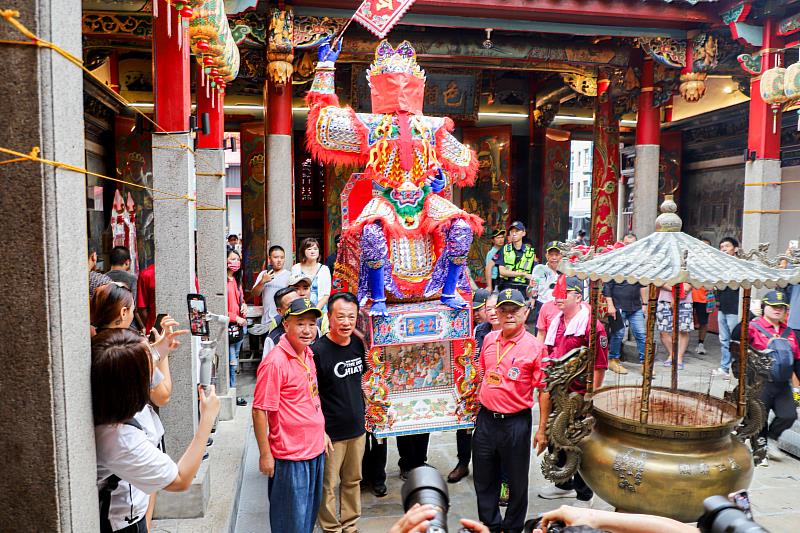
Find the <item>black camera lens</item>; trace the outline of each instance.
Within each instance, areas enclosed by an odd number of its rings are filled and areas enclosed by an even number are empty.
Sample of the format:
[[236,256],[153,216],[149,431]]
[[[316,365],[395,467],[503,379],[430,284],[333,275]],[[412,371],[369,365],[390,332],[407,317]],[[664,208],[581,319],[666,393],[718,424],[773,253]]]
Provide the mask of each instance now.
[[407,511],[416,504],[424,505],[428,504],[433,506],[436,510],[436,515],[429,522],[428,533],[447,533],[447,514],[449,507],[449,494],[447,486],[441,474],[434,468],[430,466],[422,466],[408,471],[408,477],[401,489],[401,496],[404,510]]
[[698,521],[697,525],[701,532],[706,533],[767,533],[769,532],[747,517],[743,511],[723,496],[711,496],[704,500],[705,513]]

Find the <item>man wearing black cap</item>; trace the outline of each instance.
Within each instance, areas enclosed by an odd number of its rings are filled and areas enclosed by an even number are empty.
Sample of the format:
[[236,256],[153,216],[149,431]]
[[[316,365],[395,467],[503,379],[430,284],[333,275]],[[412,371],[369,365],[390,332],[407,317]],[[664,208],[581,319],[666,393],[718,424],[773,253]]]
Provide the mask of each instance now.
[[763,308],[762,316],[750,322],[748,329],[750,346],[758,351],[771,350],[770,354],[773,360],[769,381],[765,383],[760,397],[767,410],[766,415],[771,410],[776,414],[769,425],[766,420],[760,436],[767,441],[768,457],[775,460],[783,459],[783,453],[777,448],[777,442],[783,432],[792,426],[798,417],[792,395],[791,377],[793,373],[800,378],[800,350],[794,331],[786,325],[790,301],[782,291],[769,291],[762,300]]
[[545,247],[545,253],[546,263],[535,266],[532,272],[531,289],[531,293],[536,299],[533,311],[533,321],[535,325],[538,319],[539,313],[543,305],[549,302],[553,301],[553,290],[558,279],[559,274],[557,270],[563,256],[558,241],[549,241]]
[[497,286],[499,276],[499,272],[494,260],[495,255],[501,250],[505,242],[506,234],[506,230],[502,228],[496,228],[491,236],[491,241],[492,245],[486,256],[485,265],[486,285],[487,291],[492,292]]
[[[472,302],[473,316],[473,326],[474,324],[473,336],[476,340],[476,354],[480,353],[483,341],[486,335],[491,329],[491,325],[488,321],[486,310],[486,303],[491,293],[486,289],[479,289],[474,293]],[[465,477],[470,473],[468,468],[471,457],[471,430],[465,429],[461,429],[456,431],[457,443],[457,453],[458,461],[457,466],[448,474],[447,481],[450,483],[456,483]],[[489,326],[487,329],[482,326]]]
[[[522,532],[528,505],[528,483],[532,438],[532,409],[534,402],[534,390],[538,388],[540,401],[543,395],[544,377],[542,369],[542,359],[545,349],[542,343],[525,330],[525,324],[529,311],[522,293],[518,290],[506,289],[499,292],[497,308],[501,329],[487,334],[479,357],[478,368],[481,380],[478,396],[480,404],[472,440],[473,460],[473,476],[478,508],[479,518],[490,530],[517,533]],[[507,474],[510,492],[506,516],[501,518],[499,502],[501,479],[501,470]],[[540,422],[536,437],[538,441],[545,442],[546,417]]]
[[280,339],[278,344],[259,365],[253,403],[253,424],[260,454],[259,471],[270,478],[268,495],[271,504],[269,514],[271,530],[276,532],[285,531],[312,531],[321,502],[325,454],[332,450],[332,444],[325,430],[325,420],[321,408],[314,356],[310,346],[316,335],[316,321],[323,313],[313,306],[308,298],[300,298],[291,302],[283,320],[286,333]]
[[532,276],[533,269],[536,263],[536,255],[534,249],[523,242],[526,232],[524,224],[520,221],[514,221],[509,228],[509,242],[494,257],[494,261],[498,268],[499,274],[499,290],[514,289],[520,291],[524,296]]

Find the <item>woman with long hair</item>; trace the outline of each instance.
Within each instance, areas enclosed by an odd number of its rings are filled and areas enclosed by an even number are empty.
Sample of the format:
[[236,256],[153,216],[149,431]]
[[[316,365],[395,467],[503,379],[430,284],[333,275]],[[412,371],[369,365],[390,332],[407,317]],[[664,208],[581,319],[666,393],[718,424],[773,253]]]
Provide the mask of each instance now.
[[[227,254],[227,308],[229,320],[229,382],[232,389],[235,385],[236,371],[238,367],[238,360],[246,331],[246,318],[247,306],[244,301],[242,285],[241,257],[237,251],[230,249]],[[240,397],[237,400],[237,405],[246,405],[244,399]]]
[[219,410],[219,401],[212,386],[206,393],[201,387],[198,392],[200,401],[200,421],[193,439],[177,464],[158,447],[165,430],[149,402],[150,388],[154,366],[150,348],[145,338],[126,328],[105,328],[92,338],[91,369],[92,405],[95,428],[97,471],[97,480],[100,496],[101,520],[101,532],[147,533],[148,529],[146,515],[150,499],[148,495],[160,490],[183,491],[188,489],[200,466],[210,432]]
[[291,270],[292,277],[301,276],[307,277],[311,280],[310,299],[313,305],[325,312],[327,304],[331,291],[331,273],[327,266],[320,262],[321,253],[319,242],[313,238],[307,238],[302,240],[299,248],[298,255],[300,262],[294,265]]

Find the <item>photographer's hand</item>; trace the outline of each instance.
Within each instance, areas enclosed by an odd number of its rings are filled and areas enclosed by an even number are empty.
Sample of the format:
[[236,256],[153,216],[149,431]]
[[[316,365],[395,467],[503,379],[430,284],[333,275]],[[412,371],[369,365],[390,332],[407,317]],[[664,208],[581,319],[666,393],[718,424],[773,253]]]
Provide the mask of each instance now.
[[480,522],[463,518],[459,520],[461,524],[472,533],[491,533],[487,526]]
[[423,505],[415,504],[391,528],[388,533],[422,533],[426,531],[429,525],[428,521],[436,516],[436,509],[431,505]]
[[698,529],[693,526],[667,518],[652,515],[619,513],[593,509],[578,508],[564,505],[557,509],[544,514],[541,523],[542,529],[533,532],[547,533],[547,526],[555,522],[563,522],[566,526],[575,525],[584,525],[612,533],[651,533],[655,531],[662,533],[699,533]]
[[155,339],[153,346],[163,358],[168,356],[170,352],[180,346],[180,341],[177,340],[177,337],[189,333],[189,329],[174,330],[174,327],[180,326],[178,322],[167,314],[162,320],[162,333],[158,333],[156,329],[152,329]]

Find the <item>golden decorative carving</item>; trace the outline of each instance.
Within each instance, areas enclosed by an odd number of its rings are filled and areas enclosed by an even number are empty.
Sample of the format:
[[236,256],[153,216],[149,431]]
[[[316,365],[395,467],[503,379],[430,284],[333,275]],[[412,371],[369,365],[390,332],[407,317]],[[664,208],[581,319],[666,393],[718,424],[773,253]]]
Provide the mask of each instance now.
[[679,89],[681,95],[686,102],[698,102],[704,95],[706,90],[705,81],[707,77],[707,73],[703,72],[690,72],[681,74],[680,79],[681,83]]
[[566,84],[570,86],[575,91],[581,94],[592,97],[597,96],[597,81],[595,77],[577,73],[563,73],[562,78]]
[[292,63],[294,59],[293,48],[293,35],[294,17],[292,9],[281,10],[273,8],[271,12],[268,48],[267,52],[269,77],[275,85],[281,86],[287,84],[291,78],[293,71]]
[[125,35],[137,37],[148,37],[152,35],[152,21],[151,17],[142,15],[129,15],[121,13],[108,13],[88,12],[82,18],[82,31],[84,34],[121,35]]

